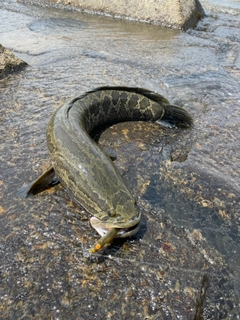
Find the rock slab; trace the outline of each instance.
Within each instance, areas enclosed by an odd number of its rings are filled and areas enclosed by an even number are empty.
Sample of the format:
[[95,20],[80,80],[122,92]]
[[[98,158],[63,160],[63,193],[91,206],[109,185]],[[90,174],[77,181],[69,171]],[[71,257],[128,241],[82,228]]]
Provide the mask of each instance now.
[[101,14],[107,14],[114,17],[123,18],[139,21],[147,22],[186,30],[186,29],[195,27],[197,23],[204,15],[204,11],[199,1],[197,0],[140,0],[111,0],[113,1],[105,0],[98,1],[94,0],[35,0],[34,3],[42,3],[42,2],[80,8],[82,11]]

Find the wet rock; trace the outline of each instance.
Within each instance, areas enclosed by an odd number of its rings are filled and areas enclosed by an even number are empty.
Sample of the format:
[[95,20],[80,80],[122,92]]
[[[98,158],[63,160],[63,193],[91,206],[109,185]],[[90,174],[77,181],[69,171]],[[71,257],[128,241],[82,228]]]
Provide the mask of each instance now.
[[[0,319],[132,319],[185,319],[237,319],[240,314],[239,298],[240,294],[240,219],[239,202],[240,172],[239,125],[240,113],[239,84],[240,80],[238,35],[239,15],[228,14],[210,15],[194,29],[185,33],[140,23],[130,23],[42,7],[20,5],[18,1],[0,1],[2,30],[1,37],[5,45],[21,53],[31,66],[22,77],[10,77],[1,87],[1,120],[0,133],[2,137],[0,165],[1,169],[0,188]],[[161,128],[155,123],[120,123],[106,129],[99,138],[99,143],[116,151],[118,157],[114,162],[131,192],[135,196],[143,217],[139,234],[126,240],[116,240],[102,251],[93,256],[88,255],[89,248],[99,237],[89,225],[89,214],[71,200],[61,184],[29,199],[19,199],[17,195],[18,188],[32,181],[51,166],[47,150],[45,131],[51,114],[69,98],[98,86],[107,84],[141,86],[153,89],[167,97],[173,103],[185,107],[194,118],[194,126],[188,130]],[[88,25],[82,29],[81,20]]]
[[0,79],[1,79],[7,76],[8,74],[19,71],[20,70],[26,66],[27,66],[27,63],[18,58],[12,53],[9,50],[5,49],[0,43]]
[[34,0],[34,4],[45,4],[49,3],[54,4],[60,4],[73,7],[77,7],[84,11],[91,13],[103,14],[107,14],[114,17],[153,23],[175,28],[186,29],[195,27],[197,23],[204,15],[204,11],[199,1],[197,0],[169,0],[131,1],[130,4],[127,0],[115,1],[102,0],[101,2],[93,0]]

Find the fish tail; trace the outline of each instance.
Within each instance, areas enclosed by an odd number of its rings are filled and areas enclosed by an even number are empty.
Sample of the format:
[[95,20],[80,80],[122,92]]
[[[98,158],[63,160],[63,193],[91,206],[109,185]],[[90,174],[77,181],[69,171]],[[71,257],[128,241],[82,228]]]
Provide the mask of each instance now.
[[166,105],[168,106],[164,106],[164,114],[161,120],[164,120],[168,122],[172,125],[182,127],[188,127],[192,125],[193,124],[193,120],[190,114],[184,109],[178,106],[172,105]]

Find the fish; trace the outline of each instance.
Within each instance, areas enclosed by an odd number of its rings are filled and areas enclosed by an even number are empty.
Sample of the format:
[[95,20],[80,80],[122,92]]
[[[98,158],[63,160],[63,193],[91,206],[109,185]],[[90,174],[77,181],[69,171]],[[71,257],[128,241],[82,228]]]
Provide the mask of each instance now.
[[29,186],[25,196],[33,195],[55,185],[59,182],[70,191],[77,202],[88,212],[92,215],[90,223],[101,237],[90,249],[90,253],[96,252],[117,237],[123,238],[131,236],[137,233],[140,227],[141,214],[135,199],[123,180],[119,172],[116,168],[109,152],[103,149],[95,142],[91,136],[92,131],[97,127],[125,121],[131,121],[136,120],[154,122],[165,121],[172,126],[189,127],[194,123],[191,115],[182,107],[171,105],[167,99],[158,93],[144,88],[119,86],[103,86],[84,93],[69,100],[52,115],[47,127],[47,144],[52,161],[52,167],[44,173]]

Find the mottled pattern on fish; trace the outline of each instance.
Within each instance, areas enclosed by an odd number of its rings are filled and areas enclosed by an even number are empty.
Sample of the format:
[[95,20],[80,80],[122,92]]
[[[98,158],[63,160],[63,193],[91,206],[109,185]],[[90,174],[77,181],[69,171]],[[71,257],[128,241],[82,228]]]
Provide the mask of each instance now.
[[102,221],[107,228],[128,228],[137,225],[140,220],[140,216],[134,199],[108,155],[93,141],[89,134],[97,126],[109,123],[114,123],[122,121],[139,120],[151,121],[164,120],[184,126],[189,126],[192,122],[190,115],[183,109],[179,107],[170,105],[168,100],[158,94],[148,90],[139,88],[115,87],[102,87],[86,93],[69,101],[63,106],[58,109],[52,117],[49,123],[47,133],[47,144],[53,160],[53,167],[60,181],[68,188],[87,211]]

